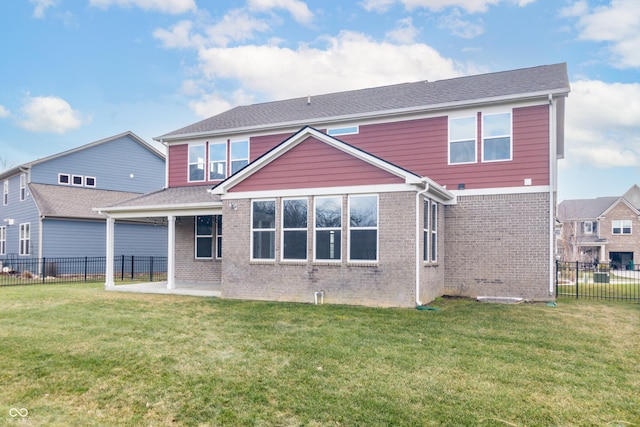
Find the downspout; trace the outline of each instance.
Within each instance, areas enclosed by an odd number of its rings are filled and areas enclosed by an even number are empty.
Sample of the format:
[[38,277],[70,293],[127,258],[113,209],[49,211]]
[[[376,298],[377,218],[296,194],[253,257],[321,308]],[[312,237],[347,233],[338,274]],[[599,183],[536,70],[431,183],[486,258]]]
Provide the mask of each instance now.
[[415,270],[415,302],[417,307],[424,305],[420,300],[420,274],[422,261],[420,255],[420,245],[419,245],[421,229],[420,228],[420,197],[424,194],[429,191],[430,187],[428,182],[424,182],[425,186],[425,189],[417,192],[416,194],[415,217],[416,230],[415,243],[416,247]]
[[549,190],[549,222],[550,226],[549,245],[549,296],[553,296],[554,290],[555,252],[555,200],[554,196],[557,184],[557,156],[556,152],[557,148],[556,133],[555,106],[556,102],[551,94],[548,95],[549,105],[549,171],[550,175]]

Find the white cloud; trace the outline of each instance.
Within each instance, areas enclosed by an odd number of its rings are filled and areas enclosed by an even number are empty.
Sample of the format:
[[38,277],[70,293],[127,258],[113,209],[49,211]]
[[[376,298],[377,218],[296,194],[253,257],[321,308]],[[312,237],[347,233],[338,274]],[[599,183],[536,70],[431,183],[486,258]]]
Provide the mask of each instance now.
[[18,122],[19,126],[27,130],[35,132],[44,132],[61,134],[71,130],[79,128],[84,123],[90,122],[90,118],[85,116],[77,110],[73,110],[69,104],[62,98],[51,96],[45,97],[28,97],[21,109],[21,118]]
[[363,0],[360,4],[365,10],[370,11],[385,12],[392,6],[397,3],[402,4],[406,10],[413,10],[419,8],[424,8],[433,11],[440,11],[446,8],[455,7],[463,9],[469,13],[477,13],[486,12],[490,6],[496,5],[500,3],[510,3],[523,7],[537,0]]
[[579,0],[571,5],[561,9],[560,12],[560,16],[567,17],[578,17],[583,15],[588,12],[589,6],[586,0]]
[[566,125],[566,161],[568,165],[579,165],[600,168],[607,168],[629,166],[640,166],[640,83],[627,84],[619,83],[607,83],[595,80],[583,80],[572,83],[572,91],[567,102]]
[[251,10],[268,11],[275,8],[284,9],[289,12],[296,21],[303,24],[312,22],[314,16],[305,3],[298,0],[248,0],[248,5]]
[[10,116],[11,115],[9,111],[4,106],[0,105],[0,118],[5,118]]
[[56,5],[56,0],[30,0],[31,3],[35,5],[33,16],[34,17],[39,19],[44,18],[46,9],[47,9]]
[[577,2],[571,7],[561,11],[564,16],[571,16],[578,17],[577,27],[580,31],[579,38],[584,40],[608,43],[616,66],[620,68],[635,68],[640,67],[640,3],[636,0],[611,0],[610,4],[605,6],[599,6],[590,11],[585,6],[584,2]]
[[113,5],[126,8],[133,7],[137,7],[146,10],[155,11],[172,14],[180,14],[197,10],[195,0],[90,0],[90,5],[106,9]]
[[177,23],[168,30],[160,28],[153,31],[153,36],[161,41],[164,47],[169,48],[188,48],[202,45],[203,43],[202,37],[192,34],[193,24],[191,21],[185,20]]
[[484,27],[482,21],[478,23],[473,23],[468,20],[462,19],[462,15],[458,9],[454,9],[453,12],[447,15],[443,15],[439,20],[439,27],[448,29],[455,35],[463,38],[470,39],[481,35],[484,31]]
[[394,30],[389,31],[385,34],[386,38],[401,44],[408,44],[413,43],[419,32],[413,25],[411,16],[398,21],[398,25]]

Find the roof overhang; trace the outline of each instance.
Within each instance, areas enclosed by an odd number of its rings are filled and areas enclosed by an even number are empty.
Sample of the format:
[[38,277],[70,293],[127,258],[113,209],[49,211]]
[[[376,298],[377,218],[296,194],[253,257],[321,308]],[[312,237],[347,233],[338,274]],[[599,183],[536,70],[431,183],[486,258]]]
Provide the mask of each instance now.
[[98,213],[107,217],[116,219],[129,218],[168,217],[166,216],[190,216],[207,214],[210,215],[218,210],[221,214],[222,208],[222,201],[210,201],[212,202],[185,204],[172,204],[139,206],[121,206],[101,208],[94,208]]

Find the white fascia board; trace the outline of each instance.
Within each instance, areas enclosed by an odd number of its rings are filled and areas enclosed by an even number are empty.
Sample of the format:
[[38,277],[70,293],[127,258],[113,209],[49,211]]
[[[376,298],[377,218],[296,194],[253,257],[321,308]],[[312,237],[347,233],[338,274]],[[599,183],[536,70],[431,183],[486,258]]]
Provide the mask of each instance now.
[[416,191],[416,186],[407,184],[386,184],[382,185],[371,185],[353,186],[331,187],[306,188],[279,190],[271,190],[244,192],[236,192],[226,193],[221,196],[222,200],[247,199],[258,199],[263,198],[286,197],[309,196],[323,196],[343,194],[359,194],[380,193]]
[[551,187],[547,185],[545,186],[532,186],[510,187],[491,188],[481,189],[450,190],[448,191],[457,197],[466,196],[493,195],[523,194],[549,193]]
[[106,208],[93,208],[93,210],[98,212],[103,215],[113,218],[139,218],[153,216],[183,215],[187,216],[194,215],[201,215],[205,212],[222,211],[222,202],[213,202],[211,203],[185,204],[186,205],[167,205],[118,207]]

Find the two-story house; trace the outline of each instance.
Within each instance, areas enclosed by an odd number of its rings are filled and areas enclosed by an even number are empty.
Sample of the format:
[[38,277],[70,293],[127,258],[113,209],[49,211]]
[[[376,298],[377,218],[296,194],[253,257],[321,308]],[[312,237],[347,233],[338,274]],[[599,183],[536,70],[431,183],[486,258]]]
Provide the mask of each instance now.
[[[141,195],[165,184],[165,155],[130,131],[53,155],[19,165],[1,173],[0,178],[3,188],[3,194],[0,206],[0,259],[17,259],[104,256],[106,241],[106,219],[92,208],[105,204],[113,204]],[[153,226],[152,222],[142,219],[138,221],[122,221],[115,232],[118,239],[117,254],[166,256],[166,228]]]
[[596,262],[611,263],[612,268],[621,269],[635,269],[635,264],[640,258],[640,192],[638,185],[633,185],[624,195],[591,199],[565,200],[558,205],[558,219],[561,224],[561,229],[558,247],[561,258],[566,261]]
[[[102,210],[110,230],[121,220],[152,216],[168,223],[168,289],[187,281],[219,283],[222,297],[311,302],[320,296],[328,303],[407,307],[426,303],[441,295],[489,296],[544,300],[553,299],[557,159],[563,156],[564,104],[570,90],[565,63],[430,82],[424,81],[240,106],[157,138],[168,150],[168,188]],[[110,231],[106,252],[112,255],[117,240]],[[108,273],[106,288],[114,287]]]

